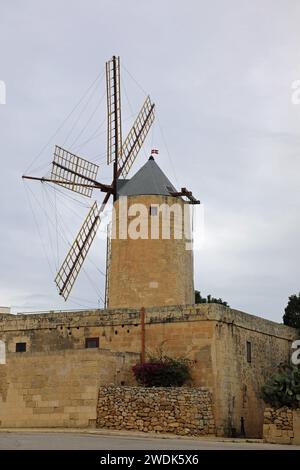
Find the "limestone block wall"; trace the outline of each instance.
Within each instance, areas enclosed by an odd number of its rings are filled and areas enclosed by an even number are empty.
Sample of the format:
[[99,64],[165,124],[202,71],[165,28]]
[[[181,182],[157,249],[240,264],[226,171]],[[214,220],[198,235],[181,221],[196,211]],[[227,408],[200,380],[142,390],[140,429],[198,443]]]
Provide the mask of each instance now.
[[291,341],[296,338],[297,332],[291,328],[251,315],[232,309],[225,309],[221,306],[214,306],[214,313],[220,312],[220,320],[215,324],[215,336],[213,344],[216,361],[214,366],[215,378],[215,399],[217,430],[218,435],[237,436],[243,436],[243,425],[246,437],[262,437],[265,404],[260,398],[261,388],[267,378],[281,362],[288,361],[291,355]]
[[215,425],[213,413],[212,396],[210,390],[206,388],[193,388],[179,387],[157,388],[133,387],[100,387],[97,411],[97,427],[124,430],[135,430],[147,432],[172,433],[180,435],[202,435],[215,434]]
[[[141,338],[142,332],[140,314],[139,310],[122,309],[120,310],[69,312],[29,315],[13,315],[5,322],[0,322],[0,339],[6,342],[7,353],[15,354],[16,342],[26,342],[27,348],[25,355],[31,353],[81,350],[85,348],[86,338],[94,337],[99,339],[99,348],[113,353],[136,354],[138,358],[141,351]],[[214,383],[212,350],[215,332],[214,316],[209,313],[208,304],[197,307],[184,308],[179,306],[164,308],[147,309],[145,317],[145,334],[146,352],[154,353],[163,345],[164,352],[172,357],[186,356],[194,362],[192,370],[193,379],[196,386],[212,387]],[[105,371],[106,367],[105,360],[101,365]]]
[[136,355],[113,354],[95,349],[64,351],[44,353],[8,353],[6,364],[0,366],[0,428],[29,427],[95,427],[99,384],[118,384],[120,379],[126,379],[125,374],[137,360]]
[[277,409],[271,408],[266,408],[264,414],[263,437],[266,442],[284,444],[300,444],[300,409],[294,410],[285,407]]
[[[153,353],[163,346],[164,353],[172,357],[185,356],[192,361],[193,386],[212,389],[216,434],[221,435],[240,435],[243,418],[246,437],[262,437],[264,404],[259,397],[261,385],[279,363],[290,358],[292,341],[297,338],[297,330],[261,318],[215,304],[146,308],[145,317],[145,339],[146,353]],[[34,389],[28,383],[26,375],[38,377],[44,374],[43,368],[38,367],[38,363],[45,365],[47,359],[57,358],[57,371],[63,371],[63,362],[67,370],[77,362],[81,364],[84,358],[94,358],[98,367],[100,384],[134,384],[130,366],[139,361],[142,341],[142,331],[140,310],[126,309],[113,309],[67,312],[51,312],[43,314],[0,316],[0,339],[6,343],[7,362],[0,371],[6,370],[4,375],[0,372],[0,421],[6,407],[13,408],[15,390],[19,390],[15,402],[21,411],[29,409],[19,401],[23,381],[25,389]],[[77,369],[77,383],[82,383],[83,389],[89,378],[88,368],[84,374],[84,366]],[[98,338],[99,348],[85,351],[86,338]],[[65,381],[65,373],[56,371],[54,366],[43,367],[54,378],[59,372],[61,381]],[[26,353],[16,353],[16,342],[26,342]],[[251,361],[247,357],[247,342],[251,347]],[[6,401],[1,400],[1,393],[7,396]],[[20,371],[20,376],[14,373],[15,368]],[[42,395],[33,391],[28,394]],[[36,418],[31,422],[36,423]]]
[[[128,210],[135,205],[141,205],[146,208],[145,215],[137,214],[128,218],[128,233],[120,238],[119,233],[120,205],[120,200],[115,201],[116,220],[112,230],[116,235],[111,242],[111,256],[109,274],[109,283],[108,304],[109,308],[135,308],[172,305],[185,305],[194,303],[193,266],[193,256],[192,251],[185,246],[190,243],[190,237],[186,237],[187,233],[183,229],[183,222],[181,218],[179,227],[177,219],[171,211],[170,223],[170,239],[162,238],[162,224],[167,222],[168,216],[167,212],[161,211],[155,216],[150,215],[150,205],[171,207],[176,203],[183,214],[185,206],[190,207],[182,199],[168,196],[143,195],[127,197]],[[148,237],[135,239],[130,236],[130,225],[139,215],[142,225],[148,227]],[[151,236],[151,222],[154,218],[159,221],[159,229],[157,239]],[[175,227],[182,234],[181,238],[174,239]]]

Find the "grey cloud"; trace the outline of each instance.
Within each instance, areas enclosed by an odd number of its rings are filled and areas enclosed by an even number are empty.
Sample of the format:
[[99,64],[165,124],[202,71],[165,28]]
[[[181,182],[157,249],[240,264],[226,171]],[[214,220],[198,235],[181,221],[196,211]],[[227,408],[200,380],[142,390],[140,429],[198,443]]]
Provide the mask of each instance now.
[[[105,265],[105,241],[97,239],[84,273],[79,278],[72,303],[64,304],[57,295],[53,281],[57,252],[50,247],[46,219],[33,198],[34,211],[40,218],[40,228],[51,266],[50,270],[28,203],[21,175],[113,53],[119,54],[125,66],[151,95],[158,105],[158,116],[170,153],[169,157],[158,124],[135,168],[142,164],[152,143],[160,149],[159,163],[174,184],[189,187],[204,202],[206,242],[196,254],[196,285],[202,292],[224,297],[232,306],[279,321],[288,296],[300,290],[299,219],[300,106],[291,105],[291,82],[300,78],[299,37],[300,4],[296,1],[275,2],[270,0],[188,1],[89,0],[47,1],[1,2],[0,29],[0,78],[7,84],[7,105],[0,105],[1,166],[0,231],[0,304],[14,305],[16,310],[48,309],[98,304],[99,292],[103,297],[104,279],[97,267],[103,270]],[[134,111],[140,106],[143,94],[124,69],[123,80]],[[43,164],[45,172],[55,143],[62,143],[68,129],[63,128],[37,161],[33,169]],[[105,152],[105,133],[81,150],[86,157]],[[79,217],[72,219],[69,207],[62,205],[60,209],[63,218],[68,221],[68,237],[71,241],[80,224]],[[52,218],[51,193],[46,193],[45,207]],[[102,164],[100,177],[109,182],[110,170]],[[124,117],[132,113],[123,93]],[[38,199],[42,197],[41,189],[32,184],[31,189]],[[106,113],[104,108],[97,117],[98,123]],[[100,84],[95,100],[101,97]],[[60,244],[60,256],[66,247]]]

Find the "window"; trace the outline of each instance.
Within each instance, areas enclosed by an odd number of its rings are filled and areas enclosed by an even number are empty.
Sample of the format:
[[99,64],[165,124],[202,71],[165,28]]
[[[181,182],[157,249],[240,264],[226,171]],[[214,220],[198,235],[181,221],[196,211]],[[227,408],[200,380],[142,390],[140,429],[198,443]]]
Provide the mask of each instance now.
[[153,216],[157,216],[158,212],[158,207],[153,205],[151,205],[150,208],[150,215]]
[[16,344],[16,352],[26,352],[26,342],[19,342],[17,343]]
[[93,338],[86,338],[85,343],[85,347],[88,348],[99,348],[99,338],[97,337]]
[[252,362],[252,356],[251,358],[252,353],[251,348],[251,342],[247,341],[246,344],[246,348],[247,362],[250,363]]

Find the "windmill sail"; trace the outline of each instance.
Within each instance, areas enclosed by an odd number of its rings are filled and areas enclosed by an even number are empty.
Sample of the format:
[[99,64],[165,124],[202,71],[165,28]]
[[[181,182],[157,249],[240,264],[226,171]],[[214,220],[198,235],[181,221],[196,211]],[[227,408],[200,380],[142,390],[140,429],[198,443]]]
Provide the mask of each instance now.
[[100,211],[96,202],[95,202],[91,208],[84,222],[59,271],[55,279],[55,282],[58,288],[60,294],[66,301],[74,284],[91,245],[95,237],[100,221]]
[[[67,300],[96,234],[97,229],[100,223],[100,215],[112,194],[116,200],[117,194],[117,181],[120,176],[125,178],[130,170],[145,140],[154,120],[154,106],[148,95],[124,143],[122,143],[120,75],[120,57],[113,56],[106,64],[107,112],[107,127],[108,131],[107,148],[107,164],[113,163],[113,179],[111,185],[101,183],[96,180],[99,166],[78,156],[59,146],[55,146],[54,157],[52,162],[51,177],[49,178],[22,175],[26,179],[35,180],[57,184],[65,188],[88,197],[92,196],[94,188],[106,193],[105,197],[100,208],[94,203],[89,212],[55,279],[60,295]],[[106,299],[108,292],[108,284],[106,284]]]
[[[98,170],[98,166],[56,145],[54,153],[54,158],[52,165],[51,178],[58,184],[70,190],[81,194],[88,197],[92,196],[93,187],[91,187],[95,182]],[[88,185],[90,186],[83,186]]]
[[109,277],[111,261],[111,238],[112,226],[112,222],[110,222],[107,226],[107,236],[106,257],[106,272],[105,293],[105,308],[108,308],[109,300]]
[[120,61],[119,57],[114,57],[106,63],[106,75],[107,97],[108,138],[107,143],[107,165],[114,161],[115,161],[120,150],[122,141],[121,122],[121,105],[120,82]]
[[127,178],[126,177],[136,158],[138,153],[141,148],[154,120],[154,109],[155,105],[151,101],[148,95],[137,117],[122,146],[122,149],[119,155],[118,162],[118,169],[123,178]]

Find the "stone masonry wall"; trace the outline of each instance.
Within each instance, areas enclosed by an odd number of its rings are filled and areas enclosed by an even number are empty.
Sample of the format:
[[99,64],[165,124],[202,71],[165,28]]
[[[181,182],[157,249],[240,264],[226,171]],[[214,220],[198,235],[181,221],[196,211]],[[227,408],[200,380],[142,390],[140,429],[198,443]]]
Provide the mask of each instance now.
[[200,435],[215,434],[215,424],[213,415],[211,394],[208,388],[189,388],[181,387],[155,388],[133,387],[100,387],[97,412],[97,428],[103,428],[133,430],[148,432],[171,433],[182,435]]
[[[223,312],[223,319],[216,324],[214,344],[216,361],[215,370],[215,418],[217,425],[217,434],[231,436],[262,437],[265,405],[260,398],[260,390],[266,379],[281,362],[288,361],[292,351],[291,346],[292,340],[296,338],[297,332],[288,327],[231,309],[223,309],[216,306],[213,311]],[[247,349],[250,345],[250,357],[248,357]]]
[[284,407],[277,409],[271,408],[266,408],[264,414],[263,436],[265,441],[270,443],[289,444],[300,444],[300,409],[294,410]]
[[[190,206],[182,200],[169,196],[138,195],[127,198],[128,212],[135,204],[147,208],[145,214],[139,213],[139,221],[140,227],[148,227],[149,237],[136,239],[129,236],[124,239],[126,232],[119,237],[119,227],[120,215],[124,212],[119,210],[121,202],[120,198],[115,202],[116,218],[113,228],[115,232],[115,238],[111,240],[111,255],[109,271],[109,285],[108,302],[109,308],[134,308],[173,305],[186,305],[194,303],[193,266],[193,258],[191,250],[186,249],[186,244],[190,242],[186,237],[181,217],[178,222],[172,211],[170,219],[170,238],[162,238],[162,228],[169,219],[168,211],[164,210],[154,217],[150,215],[150,206],[170,208],[174,205],[184,214],[184,209]],[[157,239],[150,237],[151,231],[151,224],[155,219],[159,225]],[[136,217],[128,217],[128,230],[130,230],[130,224],[135,223]],[[175,226],[179,234],[178,238],[174,239]]]
[[7,353],[7,363],[0,365],[0,428],[33,427],[95,427],[99,385],[110,384],[118,384],[120,380],[126,380],[126,373],[138,359],[138,355],[130,354],[114,354],[96,349],[68,350],[66,351],[30,353]]
[[[141,310],[113,309],[105,310],[77,311],[19,315],[0,315],[0,338],[6,345],[7,365],[0,365],[0,418],[3,427],[22,425],[35,426],[38,420],[42,425],[63,425],[70,413],[77,413],[76,409],[65,408],[80,406],[81,397],[76,397],[70,406],[64,401],[63,414],[59,414],[45,403],[57,400],[54,386],[50,391],[48,387],[53,381],[61,385],[60,389],[63,394],[66,373],[71,372],[70,381],[83,386],[77,393],[86,393],[85,385],[90,386],[92,380],[95,392],[94,399],[97,404],[97,381],[99,376],[99,385],[134,385],[131,366],[140,360],[142,341]],[[297,338],[297,330],[261,318],[214,304],[200,304],[200,305],[147,308],[145,316],[145,340],[146,356],[155,354],[162,346],[165,354],[174,357],[186,356],[192,363],[191,372],[194,386],[207,388],[212,391],[217,435],[240,435],[242,418],[247,437],[262,437],[264,404],[259,397],[261,385],[279,363],[290,359],[292,341]],[[32,403],[41,401],[43,412],[30,411],[30,395],[40,397]],[[99,348],[86,350],[86,338],[98,338]],[[26,342],[26,352],[16,353],[17,342]],[[247,343],[251,344],[251,362],[247,358]],[[41,382],[40,375],[47,375],[45,381]],[[74,425],[84,425],[81,418]],[[98,373],[95,381],[95,366]],[[54,411],[56,415],[55,421],[52,415]],[[90,369],[92,363],[96,365]]]

